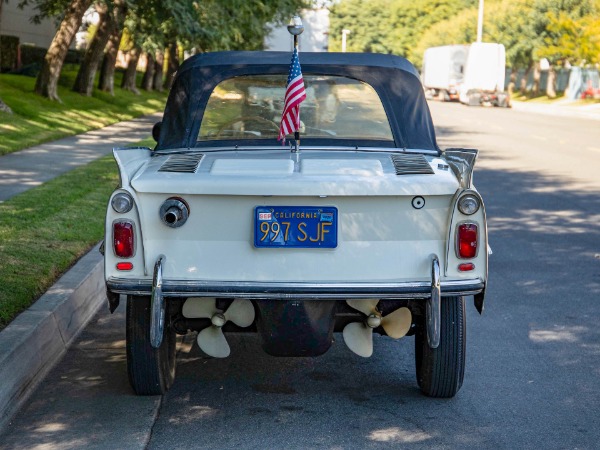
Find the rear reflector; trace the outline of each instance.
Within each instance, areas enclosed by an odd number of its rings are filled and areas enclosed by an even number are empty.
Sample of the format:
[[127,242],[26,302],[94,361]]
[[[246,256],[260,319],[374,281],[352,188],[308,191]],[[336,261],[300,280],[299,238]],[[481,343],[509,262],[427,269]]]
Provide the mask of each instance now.
[[466,259],[475,258],[477,254],[478,238],[478,228],[476,224],[470,223],[465,223],[458,226],[457,239],[457,249],[459,258]]
[[463,263],[465,264],[461,264],[458,266],[458,270],[462,272],[471,271],[475,269],[475,265],[472,263]]
[[131,222],[121,221],[113,223],[113,230],[114,252],[117,257],[126,258],[131,258],[134,254],[134,227]]
[[130,262],[120,262],[122,263],[117,263],[116,268],[120,271],[129,271],[133,269],[133,264]]

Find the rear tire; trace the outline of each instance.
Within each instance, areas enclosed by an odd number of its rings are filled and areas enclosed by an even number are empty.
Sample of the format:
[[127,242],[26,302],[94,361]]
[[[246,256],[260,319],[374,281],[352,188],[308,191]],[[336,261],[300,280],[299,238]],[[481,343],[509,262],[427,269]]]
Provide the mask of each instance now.
[[170,323],[170,317],[167,310],[165,328],[162,342],[159,348],[153,348],[150,343],[150,326],[151,318],[150,297],[134,296],[128,296],[126,312],[126,334],[127,366],[130,385],[138,395],[162,395],[168,390],[174,381],[176,361],[176,334]]
[[441,297],[440,343],[437,349],[430,348],[427,341],[426,330],[423,324],[415,334],[415,358],[417,382],[423,393],[428,396],[439,398],[449,398],[455,396],[460,389],[464,380],[466,340],[466,325],[465,302],[464,297]]

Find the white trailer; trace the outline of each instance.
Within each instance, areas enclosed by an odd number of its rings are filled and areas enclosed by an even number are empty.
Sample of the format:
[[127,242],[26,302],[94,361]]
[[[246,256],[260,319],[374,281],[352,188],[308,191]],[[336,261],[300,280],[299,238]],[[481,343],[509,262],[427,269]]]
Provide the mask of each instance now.
[[494,43],[473,43],[469,47],[464,76],[459,92],[460,92],[459,99],[461,103],[474,106],[491,106],[510,107],[510,102],[509,95],[504,91],[505,75],[505,49],[502,44]]
[[435,98],[443,101],[458,100],[459,94],[459,87],[462,83],[469,47],[468,45],[449,45],[447,46],[433,47],[426,50],[424,55],[422,71],[422,81],[428,98]]

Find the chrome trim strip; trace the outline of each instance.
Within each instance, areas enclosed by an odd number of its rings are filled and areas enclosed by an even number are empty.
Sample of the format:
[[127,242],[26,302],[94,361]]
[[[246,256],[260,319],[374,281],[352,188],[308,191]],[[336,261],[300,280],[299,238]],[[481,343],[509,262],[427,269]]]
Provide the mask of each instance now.
[[429,347],[434,349],[438,347],[440,342],[441,325],[441,297],[440,274],[440,267],[437,255],[432,255],[431,274],[432,278],[431,285],[431,295],[426,302],[426,321],[427,339]]
[[[295,299],[310,300],[343,300],[355,298],[404,299],[426,299],[431,297],[432,287],[431,281],[421,282],[266,282],[189,280],[167,280],[162,281],[162,292],[164,297],[206,297],[291,300]],[[152,282],[148,279],[129,279],[110,277],[107,281],[107,288],[114,293],[133,295],[149,295],[152,288]],[[485,283],[480,279],[440,281],[441,296],[472,295],[482,292],[485,288]]]
[[153,348],[159,348],[162,342],[164,332],[165,320],[165,304],[162,287],[163,285],[163,277],[162,273],[163,269],[163,264],[166,259],[164,255],[160,255],[155,263],[153,277],[151,295],[151,313],[150,336],[150,343]]
[[[307,151],[360,151],[390,153],[400,153],[423,154],[439,156],[440,152],[436,150],[422,149],[409,149],[394,147],[371,147],[349,146],[300,146],[301,151],[309,150]],[[217,147],[195,147],[183,150],[175,149],[171,151],[167,150],[161,150],[153,152],[153,155],[162,155],[162,156],[181,153],[232,151],[251,151],[274,150],[280,151],[282,150],[289,151],[289,148],[285,146],[258,146],[239,146]]]

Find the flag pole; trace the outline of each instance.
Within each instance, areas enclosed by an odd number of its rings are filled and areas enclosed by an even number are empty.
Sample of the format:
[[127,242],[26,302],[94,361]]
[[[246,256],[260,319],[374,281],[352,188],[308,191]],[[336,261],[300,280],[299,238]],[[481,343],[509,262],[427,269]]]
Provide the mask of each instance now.
[[[303,33],[304,29],[302,22],[300,17],[296,15],[297,16],[293,16],[290,22],[287,27],[289,33],[293,36],[293,41],[294,49],[297,53],[298,49],[298,36]],[[292,152],[299,152],[300,142],[300,133],[298,129],[294,133],[295,144],[295,148]]]

